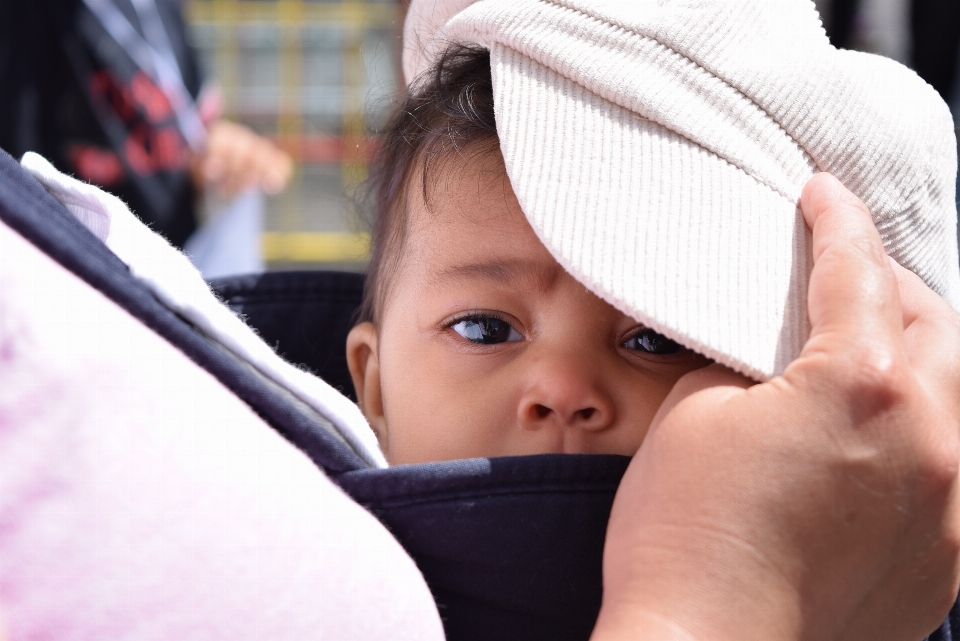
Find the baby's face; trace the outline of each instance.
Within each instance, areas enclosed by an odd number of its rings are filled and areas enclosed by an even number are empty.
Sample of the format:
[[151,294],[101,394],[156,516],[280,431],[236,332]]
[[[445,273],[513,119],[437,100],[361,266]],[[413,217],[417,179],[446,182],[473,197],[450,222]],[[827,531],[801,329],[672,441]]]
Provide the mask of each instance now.
[[704,358],[669,341],[611,307],[565,272],[540,242],[523,215],[503,169],[499,153],[450,163],[431,187],[428,209],[418,188],[410,189],[410,219],[404,252],[398,272],[392,275],[379,327],[367,322],[354,329],[348,342],[348,359],[362,409],[374,428],[389,462],[397,464],[464,458],[551,453],[613,453],[631,455],[637,451],[660,404],[680,376],[709,362]]

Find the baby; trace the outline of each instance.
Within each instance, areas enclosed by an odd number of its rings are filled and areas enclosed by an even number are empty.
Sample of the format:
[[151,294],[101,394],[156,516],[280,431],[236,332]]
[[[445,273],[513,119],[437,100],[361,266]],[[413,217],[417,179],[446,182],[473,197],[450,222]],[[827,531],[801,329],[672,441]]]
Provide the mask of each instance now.
[[374,175],[378,213],[373,232],[372,257],[360,322],[350,333],[346,355],[359,401],[391,465],[471,457],[553,453],[635,453],[661,403],[680,376],[710,361],[634,321],[589,291],[562,268],[540,242],[522,212],[505,172],[495,126],[488,51],[463,48],[446,53],[428,84],[405,100],[383,133],[383,148]]
[[553,0],[414,0],[406,23],[404,68],[412,88],[385,129],[371,181],[375,205],[371,261],[360,322],[348,335],[347,358],[359,402],[390,464],[542,453],[636,453],[667,394],[681,376],[716,361],[758,381],[776,377],[800,352],[807,339],[806,289],[812,250],[797,204],[804,183],[819,170],[832,172],[870,206],[888,252],[957,307],[960,297],[953,190],[956,150],[949,111],[932,89],[892,60],[830,48],[812,3],[805,0],[732,0],[728,3]]

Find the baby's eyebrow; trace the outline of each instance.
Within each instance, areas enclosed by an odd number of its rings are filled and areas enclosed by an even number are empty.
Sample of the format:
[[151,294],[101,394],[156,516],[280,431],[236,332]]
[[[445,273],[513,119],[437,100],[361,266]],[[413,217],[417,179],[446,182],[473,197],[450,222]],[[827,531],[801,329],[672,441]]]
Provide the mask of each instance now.
[[539,261],[519,260],[489,260],[455,265],[441,270],[433,280],[435,284],[444,284],[449,281],[492,280],[498,283],[518,288],[531,287],[542,290],[549,289],[559,275],[561,268],[556,263],[548,264]]

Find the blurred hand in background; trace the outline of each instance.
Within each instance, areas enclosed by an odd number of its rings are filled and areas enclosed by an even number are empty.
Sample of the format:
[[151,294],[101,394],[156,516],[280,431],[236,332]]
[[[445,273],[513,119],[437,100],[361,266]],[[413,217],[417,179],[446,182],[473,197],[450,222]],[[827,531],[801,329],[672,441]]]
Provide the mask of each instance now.
[[256,187],[268,194],[276,194],[284,190],[290,181],[293,171],[293,162],[290,155],[266,138],[259,135],[247,127],[227,120],[217,120],[209,126],[206,149],[192,159],[191,168],[194,184],[199,188],[213,188],[222,196],[228,198],[246,189]]

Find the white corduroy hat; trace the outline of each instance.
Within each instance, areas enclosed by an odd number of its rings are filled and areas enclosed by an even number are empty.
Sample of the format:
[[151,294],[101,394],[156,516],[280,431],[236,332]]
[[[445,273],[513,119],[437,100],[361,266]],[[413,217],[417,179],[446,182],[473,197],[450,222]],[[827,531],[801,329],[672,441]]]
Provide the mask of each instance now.
[[909,69],[879,56],[834,49],[828,42],[812,0],[412,0],[405,26],[403,66],[409,84],[452,42],[490,49],[497,130],[508,176],[526,217],[546,247],[565,269],[604,300],[648,326],[685,345],[760,381],[777,375],[799,354],[808,336],[807,283],[812,264],[810,236],[797,206],[804,183],[817,171],[830,171],[869,206],[889,254],[960,310],[960,283],[955,208],[956,142],[950,111],[934,90]]

